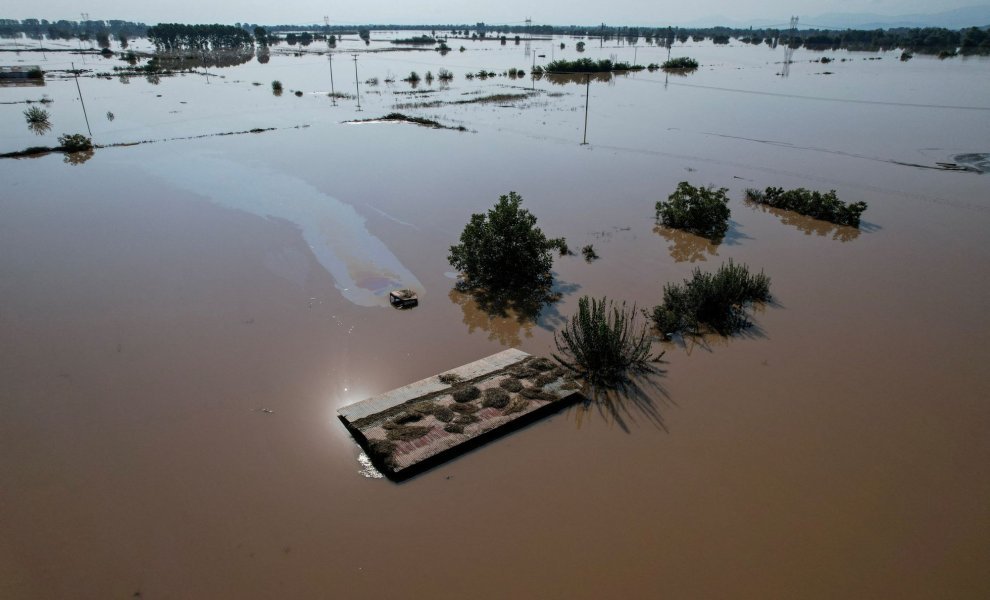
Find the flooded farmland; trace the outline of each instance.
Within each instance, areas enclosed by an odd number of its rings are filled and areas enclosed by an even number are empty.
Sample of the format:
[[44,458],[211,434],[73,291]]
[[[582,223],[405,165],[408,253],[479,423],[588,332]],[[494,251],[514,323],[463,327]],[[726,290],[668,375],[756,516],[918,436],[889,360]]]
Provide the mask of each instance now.
[[[116,75],[119,57],[28,51],[2,53],[3,64],[39,65],[48,73],[44,86],[0,86],[0,153],[56,144],[59,134],[88,132],[82,97],[97,150],[82,157],[55,153],[0,163],[0,598],[508,597],[601,598],[618,590],[631,597],[984,598],[990,594],[990,348],[990,174],[990,58],[899,58],[900,52],[796,52],[785,66],[783,48],[687,42],[671,49],[702,64],[687,77],[644,71],[591,80],[584,146],[585,80],[501,76],[558,58],[610,58],[647,64],[667,59],[667,48],[592,43],[579,55],[572,37],[507,43],[449,40],[453,52],[394,51],[387,33],[375,34],[371,45],[346,38],[331,57],[313,47],[274,47],[269,58],[160,78]],[[732,258],[772,277],[774,298],[739,337],[665,342],[663,374],[641,384],[638,396],[576,406],[400,484],[377,477],[335,414],[340,407],[506,349],[546,356],[581,295],[606,296],[648,308],[660,303],[663,287]],[[456,290],[447,255],[469,218],[512,190],[520,194],[549,237],[565,236],[572,249],[592,243],[601,259],[554,258],[558,300],[531,321],[489,314]],[[682,181],[730,189],[731,226],[721,245],[656,225],[653,207]],[[834,189],[842,200],[869,203],[858,230],[746,203],[744,190],[769,186]],[[416,290],[421,304],[408,311],[391,310],[384,295],[397,286]],[[21,115],[28,106],[45,106],[53,128],[38,135]],[[464,131],[373,120],[397,111]],[[401,81],[441,69],[454,73],[449,84]]]

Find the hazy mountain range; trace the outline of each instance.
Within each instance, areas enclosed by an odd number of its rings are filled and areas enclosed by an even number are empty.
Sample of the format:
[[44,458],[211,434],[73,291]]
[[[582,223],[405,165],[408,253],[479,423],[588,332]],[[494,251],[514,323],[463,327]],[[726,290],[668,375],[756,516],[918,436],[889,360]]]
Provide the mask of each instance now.
[[[943,27],[951,29],[957,29],[975,26],[983,27],[990,26],[990,5],[981,5],[928,14],[909,14],[892,16],[869,13],[828,13],[812,16],[799,15],[799,28],[869,29],[905,27]],[[708,17],[683,23],[682,26],[697,27],[723,26],[740,28],[751,27],[785,27],[790,15],[785,18],[776,20],[764,19],[742,21],[716,16]]]

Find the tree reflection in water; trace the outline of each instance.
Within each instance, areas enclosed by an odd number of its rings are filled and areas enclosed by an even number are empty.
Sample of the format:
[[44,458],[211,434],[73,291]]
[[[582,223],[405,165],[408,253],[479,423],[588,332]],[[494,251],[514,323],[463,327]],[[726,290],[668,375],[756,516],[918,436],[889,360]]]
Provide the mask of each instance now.
[[706,261],[708,256],[717,256],[718,245],[705,238],[682,230],[656,225],[653,231],[671,243],[667,248],[675,262],[689,262]]
[[564,296],[573,293],[579,289],[578,285],[555,280],[552,289],[539,291],[529,294],[520,294],[493,296],[479,290],[462,289],[458,286],[451,290],[448,296],[453,303],[459,305],[463,312],[463,321],[472,334],[477,328],[487,333],[490,340],[497,341],[506,346],[518,346],[523,338],[532,338],[534,326],[551,332],[566,321],[557,309],[556,304]]
[[848,242],[857,239],[861,233],[861,229],[866,229],[871,226],[862,222],[860,228],[836,224],[826,221],[816,219],[791,211],[772,207],[745,199],[744,204],[750,208],[774,215],[784,224],[794,227],[806,235],[815,235],[823,237],[830,237],[835,241]]

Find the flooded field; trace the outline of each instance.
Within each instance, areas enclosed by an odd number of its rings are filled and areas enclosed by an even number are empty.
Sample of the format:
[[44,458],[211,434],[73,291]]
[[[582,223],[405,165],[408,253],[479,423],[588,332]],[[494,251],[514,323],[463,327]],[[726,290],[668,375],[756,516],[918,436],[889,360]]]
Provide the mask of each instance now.
[[[2,52],[2,64],[38,65],[50,73],[44,86],[0,86],[0,153],[57,144],[58,135],[88,131],[69,62],[88,72],[78,80],[95,144],[107,146],[81,157],[58,153],[0,163],[0,598],[506,597],[601,598],[620,590],[631,597],[984,598],[990,595],[990,314],[990,175],[982,174],[990,148],[990,59],[933,57],[796,50],[789,66],[780,47],[690,43],[672,48],[702,64],[688,77],[645,71],[591,81],[586,146],[584,136],[585,81],[501,77],[505,70],[581,56],[662,63],[667,49],[593,43],[580,55],[570,37],[513,44],[449,40],[453,52],[393,51],[385,33],[370,44],[346,39],[330,58],[317,47],[273,47],[269,60],[156,79],[113,76],[120,59],[66,53]],[[584,294],[621,299],[648,308],[660,303],[663,286],[732,258],[771,276],[774,298],[743,336],[665,344],[664,375],[643,383],[637,396],[572,408],[403,483],[377,478],[336,416],[337,408],[514,346],[541,356],[553,351],[553,334]],[[599,261],[563,256],[554,265],[560,299],[531,322],[490,316],[454,287],[447,255],[468,219],[511,190],[520,193],[548,236],[566,236],[571,249],[594,243]],[[653,207],[683,180],[729,188],[732,226],[722,244],[656,226]],[[859,230],[745,203],[744,189],[768,186],[835,189],[842,200],[869,203]],[[27,127],[22,112],[44,97],[53,128],[40,136]],[[395,112],[430,119],[460,131],[389,122],[347,123]],[[421,305],[407,312],[390,309],[384,295],[397,286],[417,290]],[[443,68],[455,75],[448,85],[402,82]],[[496,77],[465,77],[484,69]]]

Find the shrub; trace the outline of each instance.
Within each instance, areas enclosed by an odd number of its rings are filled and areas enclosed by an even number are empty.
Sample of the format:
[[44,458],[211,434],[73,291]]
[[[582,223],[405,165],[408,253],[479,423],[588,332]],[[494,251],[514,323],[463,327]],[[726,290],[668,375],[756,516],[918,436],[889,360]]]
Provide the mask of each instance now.
[[561,59],[554,61],[543,67],[541,72],[552,73],[595,73],[608,72],[631,69],[631,64],[620,62],[614,62],[608,59],[604,59],[596,61],[589,58],[581,58],[571,61]]
[[625,303],[616,306],[605,298],[598,300],[584,296],[579,301],[579,313],[573,316],[560,333],[555,332],[554,337],[558,354],[552,355],[560,364],[595,385],[614,386],[625,380],[629,371],[648,371],[648,363],[658,360],[662,354],[654,357],[651,353],[651,343],[644,325],[637,331],[634,325],[636,308],[627,309]]
[[656,218],[666,226],[686,230],[716,241],[721,239],[727,231],[730,212],[728,207],[727,188],[695,187],[684,181],[679,183],[676,191],[669,196],[667,201],[657,201],[656,206]]
[[431,84],[434,79],[434,77],[431,71],[427,71],[424,77],[427,84]]
[[403,80],[410,83],[418,83],[421,79],[417,72],[413,71],[412,71],[408,77]]
[[464,432],[464,425],[456,423],[449,423],[444,427],[444,431],[450,433],[454,433],[459,434]]
[[469,415],[476,412],[481,409],[473,404],[455,404],[450,406],[450,409],[462,415]]
[[68,152],[76,152],[89,150],[93,147],[91,139],[81,134],[64,134],[58,138],[62,149]]
[[503,408],[508,405],[510,398],[509,392],[499,387],[485,389],[483,395],[482,406],[486,407]]
[[691,70],[699,68],[699,64],[695,59],[688,57],[677,57],[666,61],[662,64],[662,68],[668,70]]
[[25,110],[23,114],[28,124],[39,125],[49,123],[50,115],[45,109],[33,106]]
[[582,254],[587,262],[591,262],[599,257],[591,244],[584,246],[581,250]]
[[730,260],[713,273],[703,273],[698,267],[693,271],[692,278],[681,284],[665,284],[662,304],[654,308],[652,315],[653,322],[660,331],[667,335],[680,332],[695,334],[701,332],[702,326],[707,326],[719,333],[725,335],[738,331],[750,324],[745,313],[745,304],[757,301],[768,301],[770,297],[770,279],[762,273],[750,274],[747,265],[735,264]]
[[552,282],[552,250],[559,250],[565,240],[547,238],[536,224],[536,217],[521,207],[522,199],[515,191],[500,197],[498,203],[486,213],[474,213],[460,236],[460,244],[450,247],[449,263],[463,274],[463,287],[482,290],[493,296],[516,296],[550,289]]
[[278,80],[274,80],[271,84],[273,94],[277,96],[282,94],[283,90],[283,84]]
[[303,92],[298,90],[294,92],[294,93],[296,97],[301,97],[303,96]]
[[764,192],[754,189],[746,189],[746,195],[749,200],[776,208],[793,211],[817,219],[843,225],[859,227],[861,215],[867,207],[866,202],[845,203],[838,199],[834,189],[826,193],[799,188],[786,191],[782,188],[768,187]]
[[445,68],[440,68],[436,78],[442,82],[447,82],[451,81],[454,77],[453,73]]

